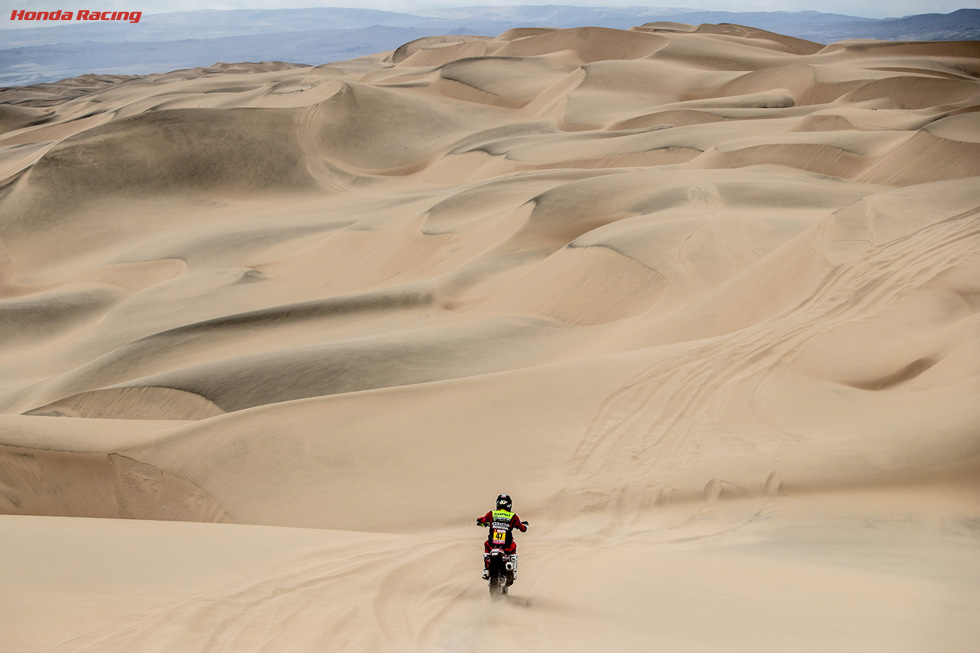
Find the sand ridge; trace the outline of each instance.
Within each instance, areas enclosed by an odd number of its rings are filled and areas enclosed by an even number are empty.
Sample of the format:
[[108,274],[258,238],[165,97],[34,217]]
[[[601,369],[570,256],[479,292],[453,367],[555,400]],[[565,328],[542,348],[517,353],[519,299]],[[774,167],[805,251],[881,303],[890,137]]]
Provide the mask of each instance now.
[[[58,581],[21,574],[7,585],[42,609],[5,602],[0,622],[15,650],[497,650],[489,635],[524,650],[711,649],[969,650],[976,591],[980,392],[980,47],[975,43],[810,43],[747,27],[651,23],[627,32],[600,28],[512,30],[497,37],[437,36],[370,57],[313,67],[275,62],[228,64],[143,77],[95,77],[0,92],[0,509],[11,528],[43,538],[76,538],[87,556],[119,556],[119,576],[98,585],[105,562],[69,570],[65,600],[52,598]],[[469,524],[504,489],[534,526],[521,540],[523,577],[511,601],[492,613],[478,576],[480,532]],[[20,538],[1,545],[12,558],[46,570],[65,550],[49,543],[32,558]],[[200,569],[226,549],[240,552],[202,577]],[[43,606],[67,607],[63,623],[45,621]],[[201,560],[167,556],[168,547],[201,550]],[[89,606],[76,601],[93,583],[101,588]],[[121,555],[127,541],[142,542],[146,554]],[[144,568],[171,569],[176,586]]]

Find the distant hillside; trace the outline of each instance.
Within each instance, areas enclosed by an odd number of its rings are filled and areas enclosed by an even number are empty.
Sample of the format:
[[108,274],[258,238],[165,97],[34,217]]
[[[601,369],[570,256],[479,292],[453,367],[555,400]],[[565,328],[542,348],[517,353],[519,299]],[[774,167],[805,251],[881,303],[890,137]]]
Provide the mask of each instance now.
[[488,6],[441,8],[418,12],[419,15],[437,19],[450,19],[460,21],[470,21],[476,19],[490,20],[518,25],[566,28],[584,26],[596,26],[623,29],[680,14],[694,15],[695,10],[690,8],[645,7],[585,7],[561,5],[518,5],[516,6]]
[[670,20],[689,24],[718,23],[733,23],[755,27],[824,44],[851,39],[905,40],[916,41],[945,41],[980,40],[980,9],[962,9],[948,14],[926,14],[894,19],[871,19],[815,12],[699,12],[671,15]]
[[258,10],[208,10],[144,15],[138,24],[118,23],[83,23],[0,30],[5,48],[86,42],[150,42],[221,38],[236,36],[252,36],[318,30],[358,30],[378,26],[415,29],[422,29],[431,34],[459,29],[462,23],[478,28],[485,27],[489,33],[512,26],[514,21],[497,22],[476,16],[463,20],[445,19],[366,9],[342,8],[310,8],[306,9]]
[[869,37],[884,40],[929,40],[940,41],[963,40],[980,40],[980,9],[961,9],[949,14],[925,14],[896,19],[886,19],[870,26]]
[[543,6],[499,6],[444,8],[418,13],[422,16],[463,21],[478,19],[517,23],[533,26],[568,27],[591,25],[624,29],[649,22],[667,20],[695,25],[702,24],[737,23],[825,44],[847,39],[868,38],[887,40],[930,40],[943,41],[980,39],[980,9],[963,9],[947,14],[926,14],[894,19],[874,19],[813,11],[742,12],[702,11],[683,8],[619,7],[586,7],[547,5]]
[[268,10],[201,11],[146,15],[138,24],[77,24],[0,30],[0,86],[15,86],[62,79],[88,73],[109,74],[146,74],[224,62],[278,60],[311,65],[348,59],[393,49],[408,41],[434,34],[476,34],[494,36],[512,28],[524,26],[571,27],[590,25],[623,29],[662,20],[693,24],[738,23],[821,43],[860,38],[891,40],[980,40],[980,10],[964,9],[948,14],[932,14],[881,20],[817,12],[702,12],[681,8],[608,8],[557,6],[444,8],[417,15],[362,9],[328,8]]
[[216,62],[277,61],[311,64],[345,60],[391,49],[406,42],[430,35],[428,30],[417,28],[375,26],[365,29],[312,30],[243,36],[173,41],[151,41],[138,44],[130,42],[84,42],[17,48],[0,52],[0,86],[12,86],[64,79],[91,72],[101,74],[142,75],[210,65]]

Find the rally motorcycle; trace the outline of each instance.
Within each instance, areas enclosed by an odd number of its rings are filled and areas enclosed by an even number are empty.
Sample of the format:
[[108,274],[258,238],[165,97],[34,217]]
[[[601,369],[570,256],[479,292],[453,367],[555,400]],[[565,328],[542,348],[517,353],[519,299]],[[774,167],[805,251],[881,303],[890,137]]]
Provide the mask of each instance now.
[[[489,559],[488,565],[489,573],[488,585],[491,597],[498,600],[509,592],[509,587],[515,582],[515,573],[517,562],[517,554],[508,554],[498,548],[494,548],[488,553],[484,553],[484,557]],[[527,526],[529,522],[523,521],[523,525]],[[483,526],[489,527],[489,523]]]

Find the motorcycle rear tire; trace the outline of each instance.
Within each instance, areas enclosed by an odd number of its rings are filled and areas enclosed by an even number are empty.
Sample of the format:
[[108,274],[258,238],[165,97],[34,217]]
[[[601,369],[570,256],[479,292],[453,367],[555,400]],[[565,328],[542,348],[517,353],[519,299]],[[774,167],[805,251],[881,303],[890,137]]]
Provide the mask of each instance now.
[[489,590],[491,597],[495,600],[499,600],[507,591],[504,583],[504,579],[499,577],[492,577],[489,582]]

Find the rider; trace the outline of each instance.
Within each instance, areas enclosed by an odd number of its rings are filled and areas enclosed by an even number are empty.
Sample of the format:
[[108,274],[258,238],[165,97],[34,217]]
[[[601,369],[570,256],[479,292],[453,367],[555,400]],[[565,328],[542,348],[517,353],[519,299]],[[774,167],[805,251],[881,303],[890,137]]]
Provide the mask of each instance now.
[[515,527],[525,533],[527,529],[527,522],[522,522],[518,516],[512,512],[512,501],[510,495],[502,494],[496,498],[496,509],[477,519],[476,523],[481,526],[490,526],[490,531],[485,546],[483,579],[489,578],[489,554],[493,548],[503,549],[504,553],[512,555],[516,578],[517,548],[512,532]]

